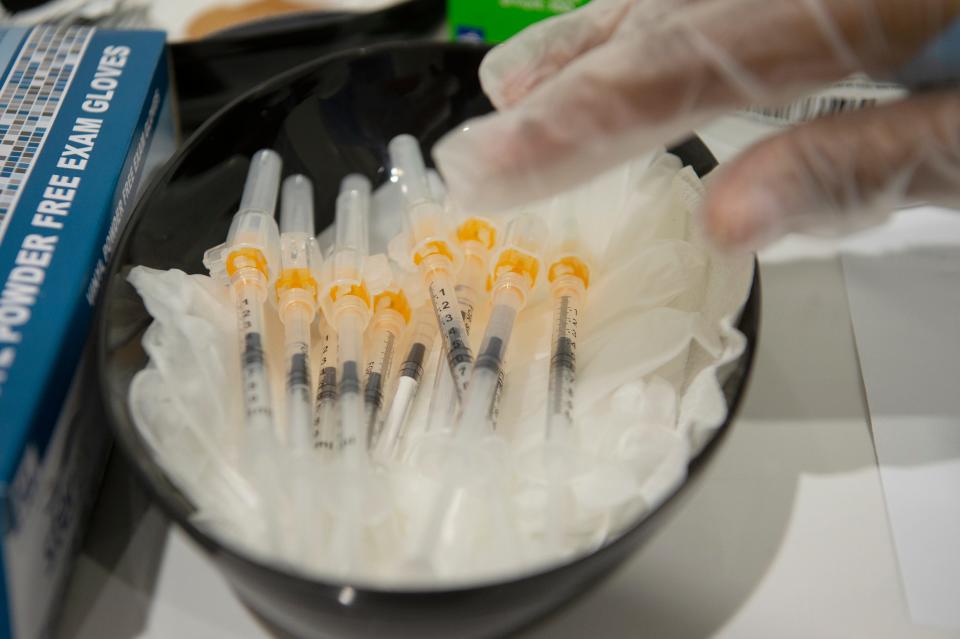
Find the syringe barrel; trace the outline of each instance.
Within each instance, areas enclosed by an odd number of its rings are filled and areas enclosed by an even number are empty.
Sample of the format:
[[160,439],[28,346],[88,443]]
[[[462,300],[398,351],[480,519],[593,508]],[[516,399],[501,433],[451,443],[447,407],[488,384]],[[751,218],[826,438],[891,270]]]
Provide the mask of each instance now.
[[493,306],[481,346],[476,358],[475,368],[486,368],[500,372],[516,319],[523,305],[523,298],[513,289],[504,289],[502,294],[493,296]]
[[459,428],[459,435],[466,437],[476,437],[481,436],[489,432],[492,425],[490,421],[491,410],[499,381],[500,371],[485,367],[483,368],[475,368],[470,378],[470,385],[463,402],[463,408]]
[[281,234],[296,233],[302,233],[311,237],[315,235],[313,196],[313,189],[310,181],[307,177],[298,174],[286,178],[283,183],[282,190],[280,225]]
[[259,150],[253,157],[247,175],[239,211],[241,213],[252,212],[267,214],[273,217],[279,187],[282,164],[280,156],[274,151],[267,149]]
[[419,343],[424,344],[428,347],[432,344],[437,328],[437,323],[431,308],[424,306],[414,311],[410,339],[411,343]]
[[233,283],[233,292],[237,316],[238,333],[240,342],[242,387],[247,426],[249,430],[272,432],[274,416],[270,388],[270,378],[265,352],[263,303],[265,296],[265,288],[254,279],[238,278]]
[[375,454],[381,461],[390,461],[395,454],[399,443],[413,403],[419,387],[419,378],[408,376],[402,376],[398,382],[395,394],[376,445]]
[[421,265],[421,271],[427,281],[433,307],[443,341],[444,352],[455,383],[457,396],[461,398],[466,389],[469,377],[469,369],[474,359],[469,344],[468,335],[455,290],[455,284],[450,270],[451,264],[447,259],[439,255],[430,255]]
[[348,297],[344,299],[347,304],[342,305],[338,310],[340,311],[334,320],[337,328],[337,340],[338,358],[340,363],[353,362],[357,369],[349,372],[353,374],[341,379],[341,384],[346,382],[347,390],[355,390],[359,392],[360,375],[359,368],[363,359],[363,334],[366,323],[365,310],[360,303]]
[[374,440],[384,402],[384,396],[391,373],[400,336],[405,326],[405,319],[397,312],[389,308],[375,313],[370,328],[367,348],[368,352],[365,370],[364,396],[367,412],[367,432],[369,440]]
[[[414,400],[417,394],[425,365],[436,330],[436,322],[431,309],[425,307],[415,311],[407,352],[400,366],[395,392],[381,433],[376,445],[376,456],[383,461],[388,461],[395,455]],[[451,380],[450,394],[454,393]],[[447,372],[444,368],[439,373]]]
[[[360,308],[352,304],[338,308],[339,314],[335,319],[338,339],[339,376],[338,401],[340,412],[341,436],[341,444],[349,464],[361,463],[366,457],[366,439],[360,369],[363,358],[363,331],[366,320]],[[345,300],[350,300],[354,296],[346,296]]]
[[582,304],[586,289],[582,280],[574,275],[565,275],[552,282],[554,303],[550,367],[547,402],[547,439],[555,443],[564,443],[573,433],[574,390],[576,375],[576,354]]
[[287,433],[289,446],[298,450],[306,450],[312,448],[312,433],[313,411],[311,392],[310,347],[310,328],[313,318],[313,313],[302,306],[292,306],[282,318],[284,325],[285,351],[287,364],[286,381]]
[[337,371],[338,349],[337,339],[334,329],[324,318],[321,322],[321,332],[322,338],[319,356],[319,381],[315,403],[314,428],[315,446],[326,452],[331,452],[335,450],[337,445],[336,441],[339,429],[335,407],[338,394],[337,389],[338,375]]

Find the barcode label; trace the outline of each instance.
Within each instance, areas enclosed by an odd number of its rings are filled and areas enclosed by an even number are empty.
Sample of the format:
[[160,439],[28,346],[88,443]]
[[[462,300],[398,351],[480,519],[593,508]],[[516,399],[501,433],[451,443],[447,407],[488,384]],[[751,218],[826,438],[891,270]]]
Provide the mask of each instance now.
[[865,98],[857,99],[821,96],[810,96],[792,104],[780,107],[752,107],[747,109],[748,112],[760,116],[786,122],[802,122],[814,119],[821,116],[862,109],[874,106],[878,103],[877,98]]
[[821,117],[865,109],[898,99],[906,95],[906,89],[895,84],[874,82],[862,76],[856,76],[835,84],[824,90],[802,98],[790,104],[773,107],[750,107],[741,111],[745,115],[771,124],[787,125],[805,122]]

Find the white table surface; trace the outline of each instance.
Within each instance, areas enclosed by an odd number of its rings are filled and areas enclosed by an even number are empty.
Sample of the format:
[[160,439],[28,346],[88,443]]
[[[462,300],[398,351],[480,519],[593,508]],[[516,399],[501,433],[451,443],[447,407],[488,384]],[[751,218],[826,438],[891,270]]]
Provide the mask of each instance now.
[[[609,580],[525,636],[531,638],[580,638],[817,637],[960,637],[960,633],[912,624],[903,594],[871,437],[840,260],[827,243],[790,240],[761,255],[762,306],[760,342],[752,380],[742,412],[686,507]],[[235,597],[222,577],[191,541],[150,506],[122,465],[114,463],[71,585],[58,634],[59,639],[194,638],[264,639],[270,636]]]

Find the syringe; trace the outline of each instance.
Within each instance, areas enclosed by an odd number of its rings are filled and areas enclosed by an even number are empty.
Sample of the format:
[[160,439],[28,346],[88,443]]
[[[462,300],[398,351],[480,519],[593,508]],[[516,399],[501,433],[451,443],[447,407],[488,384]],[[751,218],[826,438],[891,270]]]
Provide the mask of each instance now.
[[548,440],[565,441],[572,431],[573,423],[572,417],[576,371],[576,348],[579,325],[583,304],[590,281],[590,271],[577,238],[575,219],[571,218],[560,231],[566,236],[557,242],[557,249],[552,257],[548,270],[548,275],[554,307],[553,316],[552,345],[549,376],[546,432]]
[[549,230],[541,219],[531,214],[520,214],[508,224],[504,243],[494,258],[490,276],[492,308],[490,317],[464,400],[459,430],[464,436],[482,435],[491,418],[491,411],[502,374],[503,360],[517,315],[525,305],[539,274],[542,254]]
[[561,548],[568,520],[565,510],[566,483],[569,479],[570,454],[573,444],[573,414],[576,371],[576,348],[582,308],[590,282],[590,270],[581,245],[575,216],[568,211],[557,217],[560,234],[556,241],[547,274],[554,306],[552,328],[552,341],[547,400],[545,464],[549,483],[546,520],[546,537],[549,548]]
[[274,419],[268,370],[265,355],[263,305],[267,298],[270,285],[274,282],[280,269],[279,244],[279,231],[274,215],[282,164],[279,155],[270,150],[261,150],[254,155],[247,177],[239,209],[233,218],[225,243],[210,249],[204,254],[203,261],[211,276],[231,289],[237,313],[241,355],[243,396],[249,448],[255,450],[261,441],[274,438]]
[[410,304],[386,255],[378,254],[367,259],[365,273],[366,282],[373,296],[373,315],[368,332],[368,354],[365,371],[364,398],[368,444],[371,448],[377,439],[380,416],[384,401],[384,388],[390,374],[395,353],[403,331],[410,322],[412,314]]
[[313,191],[309,179],[302,175],[294,175],[284,180],[282,190],[280,232],[282,270],[276,284],[278,314],[284,327],[287,368],[286,387],[287,435],[289,445],[297,450],[312,448],[312,392],[310,358],[310,327],[317,312],[319,271],[322,266],[322,261],[314,235]]
[[[404,436],[404,430],[418,392],[426,361],[436,334],[436,320],[432,309],[428,305],[424,305],[414,311],[413,316],[410,342],[399,372],[395,393],[381,432],[375,444],[375,456],[382,461],[389,461],[396,456]],[[450,380],[450,395],[454,393],[448,369],[444,367],[447,379]]]
[[[464,256],[463,264],[457,276],[456,295],[463,314],[465,329],[469,335],[474,316],[486,294],[485,286],[490,253],[496,244],[497,236],[497,227],[490,219],[479,216],[466,216],[455,208],[454,212],[459,219],[455,234],[456,240]],[[456,419],[457,399],[449,370],[442,370],[436,374],[427,428],[430,432],[453,428]]]
[[336,207],[336,237],[333,252],[327,262],[329,277],[323,300],[325,314],[336,331],[339,368],[338,399],[340,426],[340,447],[349,463],[359,463],[366,460],[366,437],[363,398],[361,392],[360,366],[363,359],[363,334],[371,315],[371,299],[363,277],[364,263],[368,253],[368,220],[370,204],[370,183],[365,177],[354,174],[343,179]]
[[454,276],[458,269],[459,253],[450,241],[443,208],[432,196],[425,175],[425,168],[417,140],[408,134],[393,138],[389,145],[391,161],[404,197],[406,230],[411,242],[411,258],[423,276],[429,292],[438,323],[446,356],[458,398],[465,394],[473,358],[459,302],[456,297]]
[[[430,432],[411,453],[416,466],[418,457],[422,459],[437,455],[441,463],[429,462],[425,466],[435,468],[439,465],[441,489],[434,497],[426,521],[417,541],[409,567],[419,570],[436,571],[436,552],[442,545],[442,532],[458,492],[469,486],[483,486],[482,491],[490,501],[496,521],[492,526],[495,534],[504,540],[504,548],[515,549],[514,534],[502,492],[503,475],[497,471],[504,459],[501,441],[485,437],[484,426],[489,422],[492,403],[498,386],[500,366],[514,318],[536,280],[539,269],[539,255],[546,238],[546,229],[538,217],[520,216],[507,227],[506,243],[493,263],[499,266],[492,273],[494,307],[490,322],[494,322],[505,313],[498,310],[498,302],[512,304],[509,327],[502,321],[495,337],[501,340],[500,354],[494,370],[478,373],[479,362],[474,368],[463,406],[461,426],[451,437],[441,432]],[[522,301],[516,304],[518,292],[510,290],[516,286],[522,287]],[[492,335],[489,330],[483,341],[488,351]],[[483,255],[482,246],[474,245],[478,258]],[[480,380],[480,393],[475,395],[474,382]],[[474,282],[474,286],[483,290],[483,284]],[[481,282],[485,279],[485,270],[480,272]],[[509,274],[515,271],[523,273],[514,277]],[[502,299],[509,295],[514,299]]]
[[339,427],[339,417],[336,410],[338,393],[337,384],[337,337],[332,326],[321,313],[320,323],[319,382],[316,395],[314,415],[314,446],[324,453],[333,453],[338,449]]

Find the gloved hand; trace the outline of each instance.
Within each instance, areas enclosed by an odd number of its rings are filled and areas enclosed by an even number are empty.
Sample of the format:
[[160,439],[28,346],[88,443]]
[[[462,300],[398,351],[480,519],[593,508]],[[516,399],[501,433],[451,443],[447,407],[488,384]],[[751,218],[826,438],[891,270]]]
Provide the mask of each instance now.
[[[717,115],[744,105],[779,105],[858,70],[886,78],[902,71],[937,81],[960,67],[960,2],[945,0],[595,0],[580,10],[536,25],[495,49],[485,59],[480,70],[482,85],[499,112],[470,122],[438,143],[433,154],[454,198],[474,209],[502,209],[566,190],[656,146],[676,141]],[[871,213],[886,212],[905,197],[949,204],[960,202],[960,91],[941,89],[877,108],[820,119],[767,139],[738,157],[715,176],[705,206],[706,223],[716,240],[725,245],[755,244],[782,231],[825,224],[837,226]],[[952,33],[952,56],[928,46]]]

